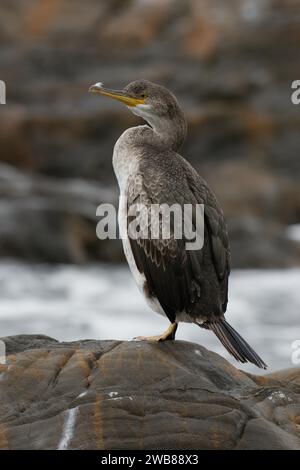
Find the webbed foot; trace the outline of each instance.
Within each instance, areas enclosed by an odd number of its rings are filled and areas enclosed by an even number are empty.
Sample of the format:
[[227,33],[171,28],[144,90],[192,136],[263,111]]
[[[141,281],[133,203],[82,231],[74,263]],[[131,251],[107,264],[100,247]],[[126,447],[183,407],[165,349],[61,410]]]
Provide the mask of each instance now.
[[160,342],[170,340],[174,340],[178,325],[175,321],[174,323],[170,324],[168,328],[163,334],[154,336],[139,336],[134,338],[134,340],[141,341]]

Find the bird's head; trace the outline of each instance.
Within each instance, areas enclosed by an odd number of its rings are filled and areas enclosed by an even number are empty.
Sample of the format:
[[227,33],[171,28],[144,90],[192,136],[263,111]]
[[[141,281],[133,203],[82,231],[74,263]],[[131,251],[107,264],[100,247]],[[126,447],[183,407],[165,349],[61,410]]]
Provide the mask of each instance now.
[[148,121],[154,119],[156,117],[161,118],[165,117],[171,119],[178,113],[179,106],[176,97],[166,88],[162,86],[146,80],[137,80],[130,83],[122,90],[114,90],[103,87],[102,83],[97,83],[91,86],[89,90],[90,92],[99,94],[118,100],[124,104],[135,114],[142,117]]
[[137,80],[130,83],[122,90],[114,90],[103,87],[102,83],[97,83],[90,87],[89,91],[95,93],[115,99],[126,105],[130,111],[146,120],[157,132],[173,132],[173,138],[177,135],[178,143],[182,143],[184,139],[186,131],[186,122],[182,111],[175,96],[166,88],[162,86],[146,80]]

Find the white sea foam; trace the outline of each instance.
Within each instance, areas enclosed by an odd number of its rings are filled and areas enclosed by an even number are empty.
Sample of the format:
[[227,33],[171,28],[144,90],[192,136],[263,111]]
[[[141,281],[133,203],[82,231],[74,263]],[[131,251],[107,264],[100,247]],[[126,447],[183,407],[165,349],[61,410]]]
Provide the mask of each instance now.
[[[6,262],[0,262],[0,314],[1,336],[6,336],[22,333],[45,334],[61,340],[73,340],[86,338],[131,340],[134,336],[158,334],[165,330],[168,324],[167,320],[151,311],[138,291],[126,267],[86,266],[87,267],[29,265]],[[300,305],[300,268],[287,270],[234,270],[230,278],[229,301],[227,319],[257,351],[269,365],[271,370],[293,366],[291,359],[293,341],[300,339],[299,319]],[[209,332],[193,325],[180,324],[176,338],[196,342],[219,353],[237,365],[214,336]],[[246,365],[240,366],[245,370],[259,372],[256,368]]]

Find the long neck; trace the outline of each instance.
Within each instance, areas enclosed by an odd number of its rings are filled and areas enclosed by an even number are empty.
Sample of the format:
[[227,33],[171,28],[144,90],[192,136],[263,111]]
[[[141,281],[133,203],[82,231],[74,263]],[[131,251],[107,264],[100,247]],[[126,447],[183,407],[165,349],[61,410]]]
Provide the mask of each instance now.
[[187,129],[187,125],[185,117],[178,104],[175,105],[169,111],[167,115],[161,116],[157,116],[151,113],[142,112],[144,114],[136,113],[145,119],[151,127],[149,132],[144,132],[139,136],[145,143],[164,149],[178,151],[182,146],[186,137]]
[[155,140],[157,140],[162,147],[178,151],[182,146],[186,137],[187,128],[186,121],[182,112],[181,115],[178,115],[172,119],[166,118],[153,119],[152,122],[148,121],[152,128]]

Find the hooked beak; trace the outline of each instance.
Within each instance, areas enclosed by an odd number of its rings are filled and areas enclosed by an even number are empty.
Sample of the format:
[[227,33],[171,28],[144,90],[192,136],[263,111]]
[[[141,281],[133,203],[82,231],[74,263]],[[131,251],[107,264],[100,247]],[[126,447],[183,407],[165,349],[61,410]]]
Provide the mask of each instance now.
[[123,103],[128,106],[133,107],[137,106],[139,104],[143,104],[145,103],[145,99],[140,99],[134,98],[126,94],[125,92],[116,90],[109,89],[102,86],[102,83],[95,83],[97,84],[93,85],[89,88],[89,92],[94,93],[100,94],[117,100]]

